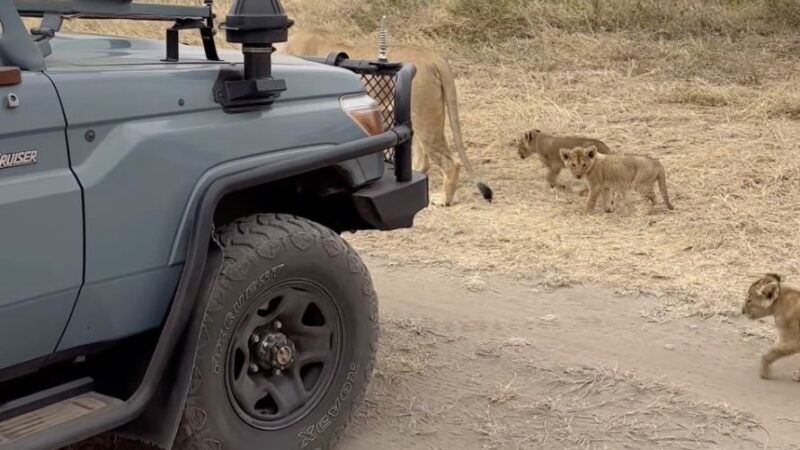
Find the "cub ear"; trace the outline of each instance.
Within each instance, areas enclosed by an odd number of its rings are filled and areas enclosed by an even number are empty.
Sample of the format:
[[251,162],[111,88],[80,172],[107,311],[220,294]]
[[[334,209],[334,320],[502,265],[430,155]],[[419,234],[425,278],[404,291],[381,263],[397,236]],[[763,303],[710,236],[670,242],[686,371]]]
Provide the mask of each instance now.
[[593,159],[594,159],[597,153],[597,149],[596,147],[592,145],[593,146],[588,147],[587,154],[588,158]]
[[767,299],[771,300],[775,300],[778,296],[780,288],[778,282],[774,282],[766,285],[762,287],[761,292]]
[[781,278],[780,275],[773,273],[769,273],[765,275],[767,278],[771,278],[778,282],[779,283],[781,282]]
[[559,153],[562,160],[562,161],[566,163],[569,159],[571,155],[571,150],[566,148],[561,148],[560,150],[559,148]]

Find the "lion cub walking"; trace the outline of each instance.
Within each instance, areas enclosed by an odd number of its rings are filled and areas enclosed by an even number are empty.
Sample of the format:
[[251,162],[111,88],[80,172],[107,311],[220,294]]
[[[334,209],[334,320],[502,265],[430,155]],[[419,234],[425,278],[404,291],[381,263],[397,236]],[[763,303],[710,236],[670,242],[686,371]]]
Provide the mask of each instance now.
[[[778,334],[777,341],[761,358],[760,377],[769,378],[770,367],[772,363],[781,358],[800,352],[800,291],[782,284],[781,277],[776,274],[769,274],[756,281],[749,287],[747,298],[742,310],[743,314],[753,320],[773,315]],[[794,381],[800,381],[800,368],[794,372],[793,377]]]
[[544,133],[537,129],[525,132],[516,142],[520,159],[524,159],[536,153],[543,165],[548,169],[547,180],[551,188],[557,187],[556,181],[560,172],[565,166],[559,152],[561,148],[571,149],[576,147],[594,145],[600,153],[608,154],[612,152],[609,149],[602,141],[590,138],[571,136],[552,136]]
[[603,196],[605,205],[610,205],[611,190],[617,190],[624,196],[625,190],[637,190],[655,206],[656,201],[653,184],[658,183],[662,198],[668,209],[675,209],[669,200],[664,167],[658,160],[646,156],[613,154],[606,155],[599,153],[597,148],[593,145],[586,148],[579,147],[572,149],[560,149],[560,155],[564,163],[576,178],[580,179],[585,176],[589,185],[589,194],[586,211],[590,213],[594,211],[598,197]]

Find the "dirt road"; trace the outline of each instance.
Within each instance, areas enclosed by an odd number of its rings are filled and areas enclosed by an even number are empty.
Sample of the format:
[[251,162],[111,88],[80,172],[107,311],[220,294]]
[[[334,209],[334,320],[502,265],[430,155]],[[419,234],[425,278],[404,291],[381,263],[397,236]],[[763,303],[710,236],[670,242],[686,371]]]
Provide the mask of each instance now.
[[784,361],[775,367],[772,382],[757,377],[757,357],[770,341],[745,333],[753,325],[744,319],[689,319],[660,322],[648,320],[643,312],[664,300],[620,297],[609,291],[580,287],[543,291],[521,282],[495,278],[475,289],[461,288],[460,274],[443,269],[391,265],[368,259],[381,299],[383,329],[380,359],[367,404],[341,446],[347,450],[600,448],[796,448],[800,440],[800,409],[796,400],[800,386],[789,380],[792,369],[800,363],[797,358]]

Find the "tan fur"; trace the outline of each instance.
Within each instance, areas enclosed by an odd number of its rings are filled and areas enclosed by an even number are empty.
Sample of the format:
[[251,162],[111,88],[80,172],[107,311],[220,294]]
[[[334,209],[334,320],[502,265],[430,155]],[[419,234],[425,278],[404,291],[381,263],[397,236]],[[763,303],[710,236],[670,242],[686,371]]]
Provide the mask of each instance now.
[[[778,334],[776,342],[762,357],[760,368],[760,377],[767,379],[770,375],[770,366],[777,360],[800,352],[800,291],[792,287],[782,284],[781,277],[776,274],[769,274],[752,283],[748,291],[747,298],[742,310],[743,314],[753,320],[773,315]],[[800,368],[793,373],[794,381],[800,381]]]
[[576,136],[552,136],[544,133],[539,130],[536,129],[525,132],[517,141],[517,148],[520,158],[524,159],[536,153],[542,163],[548,171],[547,178],[550,187],[565,187],[562,185],[558,185],[556,181],[561,170],[565,167],[563,161],[559,152],[561,148],[569,149],[594,145],[600,153],[608,154],[612,153],[607,146],[601,141],[596,139]]
[[585,178],[589,185],[589,197],[587,202],[586,211],[590,213],[594,210],[598,197],[602,195],[607,206],[610,202],[612,190],[618,191],[624,196],[625,191],[634,190],[639,192],[655,206],[656,200],[654,190],[654,184],[658,184],[663,200],[669,210],[675,209],[670,202],[667,190],[665,171],[663,165],[655,159],[648,156],[611,154],[607,155],[599,153],[595,146],[590,146],[586,148],[561,149],[560,154],[565,165],[577,179]]
[[[412,86],[412,121],[415,130],[414,145],[414,170],[427,173],[431,162],[443,171],[444,183],[444,205],[452,205],[460,170],[460,164],[453,160],[452,153],[447,143],[444,130],[445,114],[447,113],[453,134],[455,148],[472,181],[480,186],[485,184],[476,179],[470,162],[465,153],[458,112],[457,97],[453,74],[449,65],[445,59],[425,48],[413,46],[390,46],[389,51],[389,59],[393,61],[408,62],[414,64],[417,70]],[[319,30],[292,30],[288,42],[278,47],[279,52],[301,56],[326,56],[332,52],[346,52],[351,58],[373,60],[377,57],[377,45],[361,46],[353,45],[343,42],[334,34]],[[488,196],[481,190],[487,200],[491,200],[491,191]]]

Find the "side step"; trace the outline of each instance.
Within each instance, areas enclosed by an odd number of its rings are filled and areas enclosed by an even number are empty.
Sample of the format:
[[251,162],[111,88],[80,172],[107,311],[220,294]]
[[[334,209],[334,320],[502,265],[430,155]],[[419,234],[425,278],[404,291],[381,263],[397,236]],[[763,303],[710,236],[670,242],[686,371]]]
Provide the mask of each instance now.
[[56,426],[63,425],[92,414],[98,414],[104,410],[122,404],[121,400],[93,392],[89,392],[41,408],[0,422],[0,449],[12,449],[16,441],[39,433]]

